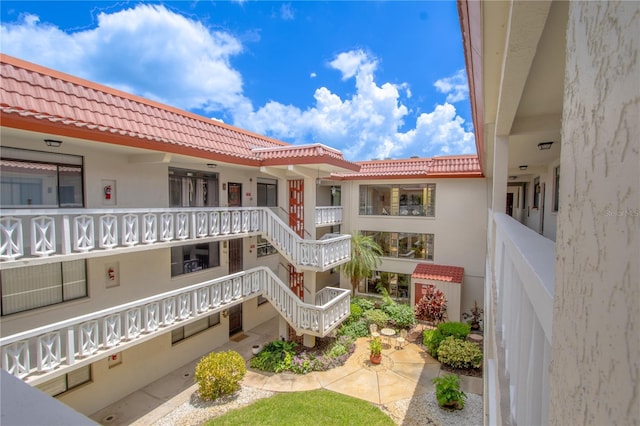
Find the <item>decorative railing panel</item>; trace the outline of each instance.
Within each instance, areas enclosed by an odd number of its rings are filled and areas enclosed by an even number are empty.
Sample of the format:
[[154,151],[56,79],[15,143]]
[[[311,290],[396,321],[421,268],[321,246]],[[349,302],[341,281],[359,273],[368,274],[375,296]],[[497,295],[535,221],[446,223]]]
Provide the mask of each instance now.
[[[177,243],[208,238],[218,238],[260,233],[299,269],[322,271],[330,269],[350,259],[350,236],[346,235],[319,241],[302,239],[269,208],[196,208],[174,209],[124,209],[104,210],[96,209],[20,210],[2,210],[0,220],[0,269],[25,266],[24,262],[14,262],[18,260],[31,260],[37,264],[64,260],[61,256],[72,255],[76,258],[105,255],[113,255],[115,251],[139,250],[141,244],[151,247],[157,244]],[[336,217],[342,209],[338,207],[320,208],[325,216]]]
[[343,208],[340,206],[324,206],[322,207],[316,207],[315,212],[315,222],[316,226],[321,226],[336,225],[342,223],[342,218]]
[[[549,367],[552,332],[551,327],[554,285],[555,244],[503,213],[493,213],[490,217],[491,250],[487,267],[485,330],[485,343],[487,363],[487,397],[490,402],[488,413],[490,423],[496,423],[500,415],[508,415],[518,424],[544,424],[547,418],[549,402]],[[500,400],[500,394],[509,395],[510,406],[500,414],[497,404]],[[508,377],[507,383],[502,387],[500,377]]]
[[261,267],[198,284],[42,327],[0,339],[2,368],[15,375],[33,384],[42,383],[78,363],[110,355],[134,344],[138,344],[170,330],[262,294],[266,297],[297,332],[326,337],[341,321],[349,317],[350,291],[345,289],[322,289],[317,299],[323,304],[315,305],[304,303],[268,268]]

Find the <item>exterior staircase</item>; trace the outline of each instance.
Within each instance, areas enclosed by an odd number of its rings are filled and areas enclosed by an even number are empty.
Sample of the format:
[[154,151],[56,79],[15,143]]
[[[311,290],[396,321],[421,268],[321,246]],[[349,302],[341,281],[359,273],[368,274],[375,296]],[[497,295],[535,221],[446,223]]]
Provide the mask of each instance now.
[[43,383],[72,369],[119,352],[197,320],[227,309],[231,306],[261,295],[266,297],[297,333],[325,337],[350,315],[350,290],[327,287],[316,294],[315,304],[304,303],[266,266],[245,271],[143,299],[24,332],[0,339],[0,346],[3,369],[32,385]]

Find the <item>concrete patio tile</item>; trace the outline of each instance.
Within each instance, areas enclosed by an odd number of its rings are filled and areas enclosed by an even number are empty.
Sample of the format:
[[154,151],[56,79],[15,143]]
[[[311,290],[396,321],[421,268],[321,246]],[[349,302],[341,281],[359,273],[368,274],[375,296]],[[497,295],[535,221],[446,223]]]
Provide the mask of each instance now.
[[274,374],[272,373],[260,372],[248,369],[242,383],[244,385],[256,388],[263,389],[269,378]]
[[380,404],[380,398],[378,388],[378,376],[376,372],[365,369],[361,369],[325,387],[327,389],[332,391],[362,399],[376,404]]
[[299,375],[293,382],[292,387],[292,391],[306,391],[319,389],[323,387],[318,379],[317,373],[311,373],[304,375]]
[[175,395],[176,391],[182,391],[190,387],[195,384],[194,378],[195,372],[195,364],[191,363],[177,370],[176,370],[170,374],[161,378],[141,389],[143,391],[159,399],[165,400],[169,399]]
[[[341,379],[346,376],[348,376],[361,369],[363,366],[356,362],[351,362],[353,363],[346,364],[340,367],[336,368],[330,370],[317,373],[316,377],[319,383],[324,387]],[[351,358],[357,358],[354,353]]]
[[[111,426],[121,426],[133,424],[139,419],[146,416],[159,407],[166,403],[164,400],[160,400],[145,392],[137,391],[127,396],[127,399],[122,399],[115,404],[110,405],[104,409],[97,412],[90,416],[91,419],[101,424],[107,423]],[[165,414],[157,412],[158,420]],[[105,420],[109,418],[112,420]]]
[[291,392],[293,384],[296,379],[296,375],[293,373],[286,372],[284,373],[275,374],[268,378],[262,388],[262,389],[277,392]]
[[483,378],[479,377],[460,376],[460,387],[462,391],[479,395],[483,395]]
[[393,371],[402,376],[429,389],[433,387],[431,380],[439,375],[440,368],[439,364],[400,363],[396,362],[394,365]]
[[410,398],[417,394],[424,394],[427,390],[423,386],[402,376],[397,374],[393,371],[388,370],[384,371],[378,372],[378,380],[380,399],[380,404],[385,404],[402,399]]

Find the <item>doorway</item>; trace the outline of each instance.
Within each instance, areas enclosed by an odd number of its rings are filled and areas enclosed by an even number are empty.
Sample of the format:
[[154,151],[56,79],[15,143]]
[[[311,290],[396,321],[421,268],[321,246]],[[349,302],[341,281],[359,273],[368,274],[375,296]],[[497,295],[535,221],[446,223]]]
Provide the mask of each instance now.
[[228,182],[228,207],[242,207],[242,183],[236,183]]
[[513,203],[514,199],[513,195],[515,195],[511,192],[509,192],[505,195],[507,195],[506,204],[506,214],[510,216],[513,216]]
[[[243,270],[243,239],[234,239],[228,241],[229,253],[229,275]],[[243,330],[242,302],[229,308],[229,335],[231,336]]]

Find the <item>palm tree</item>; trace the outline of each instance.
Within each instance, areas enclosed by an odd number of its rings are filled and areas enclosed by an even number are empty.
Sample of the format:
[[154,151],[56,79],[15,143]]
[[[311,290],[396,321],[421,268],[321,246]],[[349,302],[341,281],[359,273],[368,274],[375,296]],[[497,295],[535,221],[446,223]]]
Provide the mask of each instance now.
[[351,260],[341,266],[341,271],[350,278],[352,287],[352,295],[355,296],[355,292],[360,280],[370,276],[372,272],[380,263],[380,257],[383,253],[382,249],[378,243],[374,240],[372,236],[367,236],[363,235],[358,231],[351,237]]

